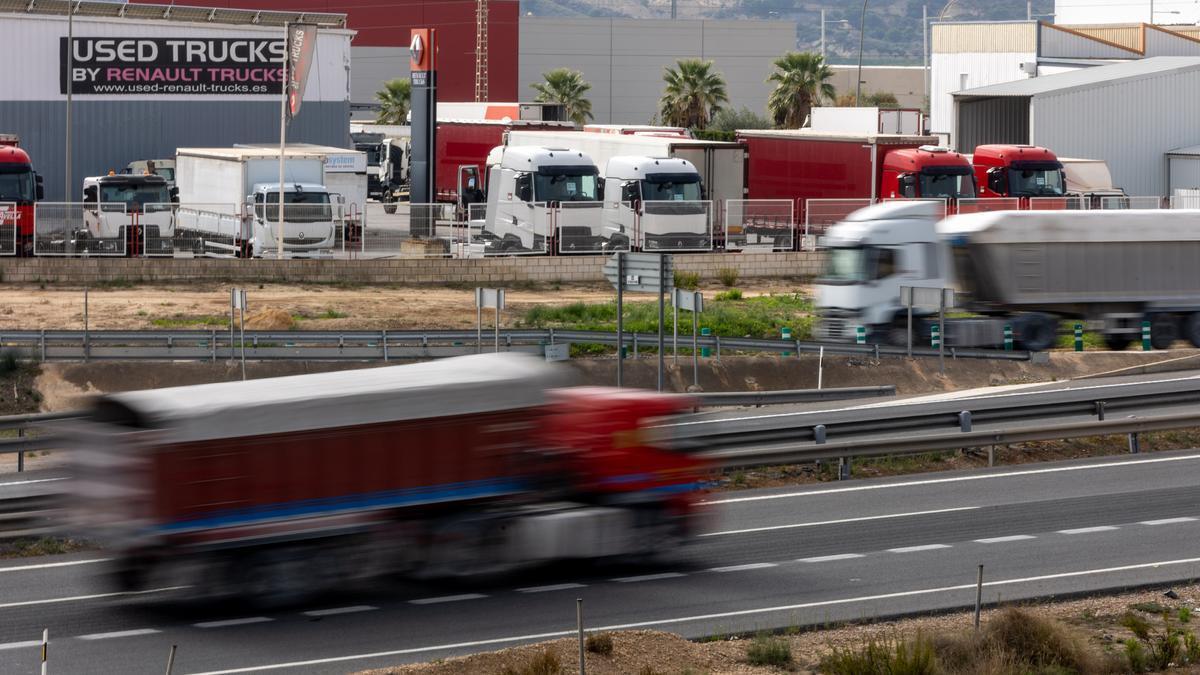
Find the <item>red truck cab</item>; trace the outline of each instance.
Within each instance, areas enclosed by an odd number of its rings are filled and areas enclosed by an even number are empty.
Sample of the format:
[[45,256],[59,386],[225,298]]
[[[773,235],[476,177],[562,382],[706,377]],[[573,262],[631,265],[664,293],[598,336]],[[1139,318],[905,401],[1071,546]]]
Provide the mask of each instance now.
[[884,154],[881,181],[881,196],[888,198],[960,199],[977,197],[977,191],[971,163],[964,155],[939,146],[924,145],[917,148],[894,149]]
[[1062,164],[1053,152],[1046,148],[1029,145],[1011,145],[996,144],[978,146],[974,152],[972,161],[981,197],[991,198],[1012,197],[1018,198],[1041,197],[1062,197],[1065,193],[1065,176]]
[[19,147],[19,137],[9,134],[0,134],[0,252],[21,255],[32,255],[34,227],[34,203],[43,198],[42,177],[34,172],[28,153]]

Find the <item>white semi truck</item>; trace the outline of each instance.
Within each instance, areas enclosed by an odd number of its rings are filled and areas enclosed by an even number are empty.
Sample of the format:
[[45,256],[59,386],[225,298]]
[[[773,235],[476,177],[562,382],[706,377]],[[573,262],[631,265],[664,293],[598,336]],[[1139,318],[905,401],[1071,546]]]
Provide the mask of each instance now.
[[[179,191],[178,227],[201,242],[199,247],[204,253],[253,257],[276,254],[279,209],[279,150],[259,147],[236,147],[232,148],[180,148],[176,157],[176,179]],[[330,254],[335,242],[335,234],[345,197],[326,188],[326,155],[301,146],[284,149],[284,201],[283,254],[289,257],[322,257]]]
[[85,178],[83,184],[84,204],[82,226],[71,232],[56,233],[65,239],[57,249],[65,253],[116,255],[173,255],[175,224],[173,214],[175,191],[162,176],[150,174],[110,174],[105,176]]
[[[1036,352],[1054,345],[1061,320],[1076,320],[1101,333],[1110,349],[1123,349],[1141,336],[1142,322],[1150,322],[1152,347],[1163,350],[1181,338],[1200,345],[1200,210],[1047,211],[1003,211],[958,215],[942,220],[940,203],[898,200],[859,210],[829,230],[823,241],[829,252],[828,272],[817,282],[818,338],[853,341],[858,326],[865,327],[869,340],[903,345],[907,340],[907,313],[901,302],[901,287],[956,288],[962,301],[955,303],[976,316],[946,321],[947,346],[997,346],[1003,343],[1005,326],[1010,327],[1017,344]],[[928,336],[931,316],[916,311],[917,334]]]
[[604,174],[603,231],[614,237],[621,237],[637,248],[646,251],[680,251],[709,250],[712,244],[710,214],[702,199],[703,183],[697,168],[688,160],[677,158],[638,156],[616,156],[608,160]]

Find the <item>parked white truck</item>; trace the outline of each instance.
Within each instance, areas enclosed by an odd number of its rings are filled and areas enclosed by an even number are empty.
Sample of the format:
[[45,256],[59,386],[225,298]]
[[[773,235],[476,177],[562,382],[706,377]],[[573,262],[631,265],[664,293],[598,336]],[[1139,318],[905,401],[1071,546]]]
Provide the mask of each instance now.
[[55,248],[65,253],[116,255],[172,255],[174,251],[175,222],[173,216],[173,204],[175,191],[161,175],[110,174],[105,176],[84,178],[83,195],[84,202],[82,226],[71,232],[56,233],[52,240],[62,235],[65,241]]
[[[1003,211],[958,215],[941,221],[941,205],[932,202],[902,201],[875,205],[856,212],[829,230],[823,242],[829,253],[828,272],[817,282],[818,338],[853,341],[858,326],[865,327],[869,340],[903,345],[907,340],[907,314],[901,303],[901,286],[958,289],[958,307],[977,316],[946,321],[947,346],[997,346],[1003,343],[1005,326],[1011,327],[1016,344],[1036,352],[1054,345],[1061,320],[1086,322],[1088,329],[1100,332],[1111,349],[1123,349],[1140,337],[1142,321],[1150,322],[1152,346],[1163,350],[1182,337],[1200,347],[1200,265],[1200,210],[1050,211]],[[929,336],[929,315],[918,310],[915,318],[920,336]]]
[[630,244],[644,251],[681,251],[710,250],[712,243],[710,213],[702,199],[703,185],[700,173],[692,163],[684,159],[640,156],[616,156],[608,160],[604,173],[603,231],[614,237],[624,238],[626,247]]
[[[180,148],[176,156],[176,177],[179,193],[178,227],[202,243],[198,246],[204,253],[253,257],[276,254],[279,201],[279,149],[252,147],[228,148]],[[326,185],[325,155],[303,147],[285,148],[283,254],[289,257],[322,257],[330,254],[335,242],[335,233],[344,199],[342,195],[330,192]]]

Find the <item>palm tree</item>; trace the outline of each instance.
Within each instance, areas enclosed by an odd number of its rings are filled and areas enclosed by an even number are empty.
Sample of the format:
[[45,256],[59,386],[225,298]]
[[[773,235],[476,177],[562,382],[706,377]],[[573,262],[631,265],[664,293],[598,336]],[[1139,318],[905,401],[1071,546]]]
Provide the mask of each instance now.
[[834,74],[821,55],[810,52],[787,52],[773,62],[775,69],[767,79],[768,83],[775,83],[775,88],[770,94],[767,107],[777,126],[785,128],[799,128],[809,115],[812,107],[824,100],[834,100],[836,93],[834,87],[828,81]]
[[406,124],[411,101],[411,81],[407,78],[400,78],[384,82],[384,89],[378,91],[375,95],[381,106],[376,122],[383,124]]
[[554,103],[562,105],[566,116],[577,124],[582,125],[589,119],[593,118],[591,101],[584,96],[592,87],[584,80],[581,72],[565,68],[559,68],[543,73],[544,82],[531,84],[531,87],[537,92],[536,101]]
[[729,102],[724,76],[712,70],[714,62],[697,59],[680,59],[674,68],[667,67],[664,74],[666,85],[660,104],[660,118],[665,125],[702,129],[707,126],[713,114],[722,108],[722,104]]

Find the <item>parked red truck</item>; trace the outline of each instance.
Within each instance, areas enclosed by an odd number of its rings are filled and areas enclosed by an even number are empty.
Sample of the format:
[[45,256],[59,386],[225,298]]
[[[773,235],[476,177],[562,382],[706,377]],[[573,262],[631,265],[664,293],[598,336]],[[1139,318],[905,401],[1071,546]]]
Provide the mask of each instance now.
[[19,146],[19,137],[11,134],[0,134],[0,253],[25,256],[32,255],[35,224],[35,202],[43,198],[42,177],[34,171],[28,153]]
[[997,198],[1012,197],[1016,198],[1061,197],[1066,193],[1064,167],[1055,154],[1047,148],[1029,145],[1013,145],[994,144],[977,146],[971,158],[974,169],[980,198]]
[[168,577],[175,583],[202,583],[174,576],[186,571],[210,584],[206,594],[254,594],[270,602],[290,602],[328,582],[341,583],[374,573],[407,571],[425,576],[459,576],[555,559],[639,555],[662,551],[696,532],[704,517],[693,499],[707,467],[692,455],[655,446],[647,429],[664,417],[689,410],[687,397],[624,389],[564,388],[561,370],[529,355],[495,354],[370,369],[105,395],[93,403],[88,420],[75,426],[77,523],[110,547],[116,581],[123,590],[135,590]]

